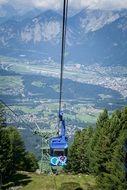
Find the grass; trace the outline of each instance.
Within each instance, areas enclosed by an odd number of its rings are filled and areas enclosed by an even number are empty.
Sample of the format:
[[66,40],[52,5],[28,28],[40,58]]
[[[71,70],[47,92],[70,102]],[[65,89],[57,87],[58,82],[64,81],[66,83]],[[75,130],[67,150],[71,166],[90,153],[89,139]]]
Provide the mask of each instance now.
[[23,172],[24,173],[19,173],[15,175],[16,176],[11,179],[11,184],[12,182],[13,186],[22,186],[22,190],[66,190],[71,190],[75,189],[72,187],[79,187],[83,189],[84,190],[88,189],[95,190],[96,188],[96,184],[95,179],[93,176],[89,175],[84,175],[78,174],[80,175],[75,175],[67,174],[69,175],[61,174],[56,176],[54,175],[39,175],[39,174]]
[[23,81],[21,76],[0,76],[0,93],[6,95],[11,95],[9,94],[14,95],[15,95],[23,93],[24,86],[23,85]]
[[12,61],[13,62],[18,60],[12,57],[2,56],[0,56],[0,59],[3,61],[8,61],[8,62]]
[[51,85],[53,86],[49,86],[56,92],[59,93],[60,87],[59,89],[59,85]]
[[99,94],[99,96],[100,96],[102,100],[109,99],[113,98],[112,97],[111,95],[103,94]]
[[6,87],[10,87],[23,86],[22,83],[23,82],[22,77],[18,76],[0,76],[0,86],[5,88]]
[[10,188],[8,187],[22,186],[26,186],[27,184],[32,182],[31,176],[29,175],[25,172],[22,173],[21,171],[20,173],[18,173],[12,177],[8,181],[7,180],[5,184],[2,184],[2,190],[5,190]]
[[46,85],[47,84],[40,81],[33,81],[32,84],[34,86],[41,88],[41,87],[45,87]]
[[37,107],[35,108],[28,106],[22,106],[16,105],[18,106],[10,106],[13,110],[17,111],[19,111],[17,110],[22,111],[26,114],[30,113],[28,114],[34,114],[38,112],[39,111],[40,111]]
[[76,119],[77,119],[83,122],[91,123],[95,123],[97,118],[94,116],[89,115],[85,113],[86,114],[80,115],[82,114],[78,114],[76,115]]
[[96,123],[96,119],[97,119],[96,115],[90,115],[86,113],[82,113],[84,114],[79,114],[73,115],[69,114],[65,114],[65,118],[71,119],[72,120],[76,119],[82,122],[89,123],[93,124]]

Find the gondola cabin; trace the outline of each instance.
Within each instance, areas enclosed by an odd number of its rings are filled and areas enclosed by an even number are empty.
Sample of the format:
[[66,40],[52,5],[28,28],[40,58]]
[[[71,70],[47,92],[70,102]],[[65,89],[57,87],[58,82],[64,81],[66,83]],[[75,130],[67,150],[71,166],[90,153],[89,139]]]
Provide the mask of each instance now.
[[51,166],[63,166],[67,164],[67,152],[68,148],[67,139],[66,137],[58,136],[59,137],[55,137],[51,139],[50,148],[50,162]]
[[64,120],[62,120],[61,133],[62,134],[57,137],[53,137],[50,142],[50,165],[53,166],[63,166],[67,164],[67,158],[68,144],[68,140],[66,136],[65,135],[65,125]]

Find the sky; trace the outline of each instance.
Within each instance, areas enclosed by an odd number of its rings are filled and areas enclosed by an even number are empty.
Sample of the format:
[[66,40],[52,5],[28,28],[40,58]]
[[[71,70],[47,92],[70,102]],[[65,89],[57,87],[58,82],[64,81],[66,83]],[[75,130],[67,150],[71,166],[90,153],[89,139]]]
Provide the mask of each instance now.
[[[87,7],[91,9],[116,9],[127,8],[127,0],[69,0],[69,8],[75,10],[82,10],[82,9]],[[59,10],[61,9],[63,0],[0,0],[0,5],[12,4],[11,5],[16,9],[21,10],[25,9],[24,10],[35,8],[40,8],[44,10],[51,9],[55,10]]]

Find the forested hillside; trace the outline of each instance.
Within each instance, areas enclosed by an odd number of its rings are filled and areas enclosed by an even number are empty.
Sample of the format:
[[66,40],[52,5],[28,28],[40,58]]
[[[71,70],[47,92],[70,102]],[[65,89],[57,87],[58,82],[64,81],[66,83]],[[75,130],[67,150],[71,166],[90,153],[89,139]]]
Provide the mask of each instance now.
[[123,190],[127,189],[127,167],[126,169],[127,163],[127,148],[126,144],[127,138],[127,107],[121,110],[116,110],[110,117],[106,109],[102,112],[97,120],[96,127],[95,129],[91,128],[84,129],[81,131],[77,131],[74,138],[74,141],[69,150],[69,162],[66,170],[76,173],[83,173],[94,174],[97,178],[98,188],[106,190]]
[[5,109],[1,104],[0,107],[0,183],[2,184],[7,181],[10,177],[11,176],[15,174],[18,170],[29,171],[34,172],[38,167],[37,161],[34,154],[25,150],[24,142],[22,141],[21,136],[17,129],[14,127],[8,127],[6,126]]

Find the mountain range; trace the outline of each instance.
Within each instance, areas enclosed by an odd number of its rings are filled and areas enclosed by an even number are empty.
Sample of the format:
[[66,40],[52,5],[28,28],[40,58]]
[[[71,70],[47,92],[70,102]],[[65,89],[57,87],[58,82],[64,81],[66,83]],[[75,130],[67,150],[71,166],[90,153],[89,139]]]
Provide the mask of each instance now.
[[[123,9],[118,11],[104,10],[95,10],[85,9],[80,12],[72,16],[68,17],[67,33],[66,44],[66,62],[70,63],[91,64],[96,63],[104,65],[127,65],[127,10]],[[62,19],[62,15],[57,12],[50,10],[43,12],[41,10],[35,9],[19,16],[15,11],[10,8],[7,9],[12,10],[3,17],[0,17],[0,54],[4,56],[10,56],[18,58],[37,59],[44,59],[51,58],[58,63],[60,59],[61,45],[61,35]]]

